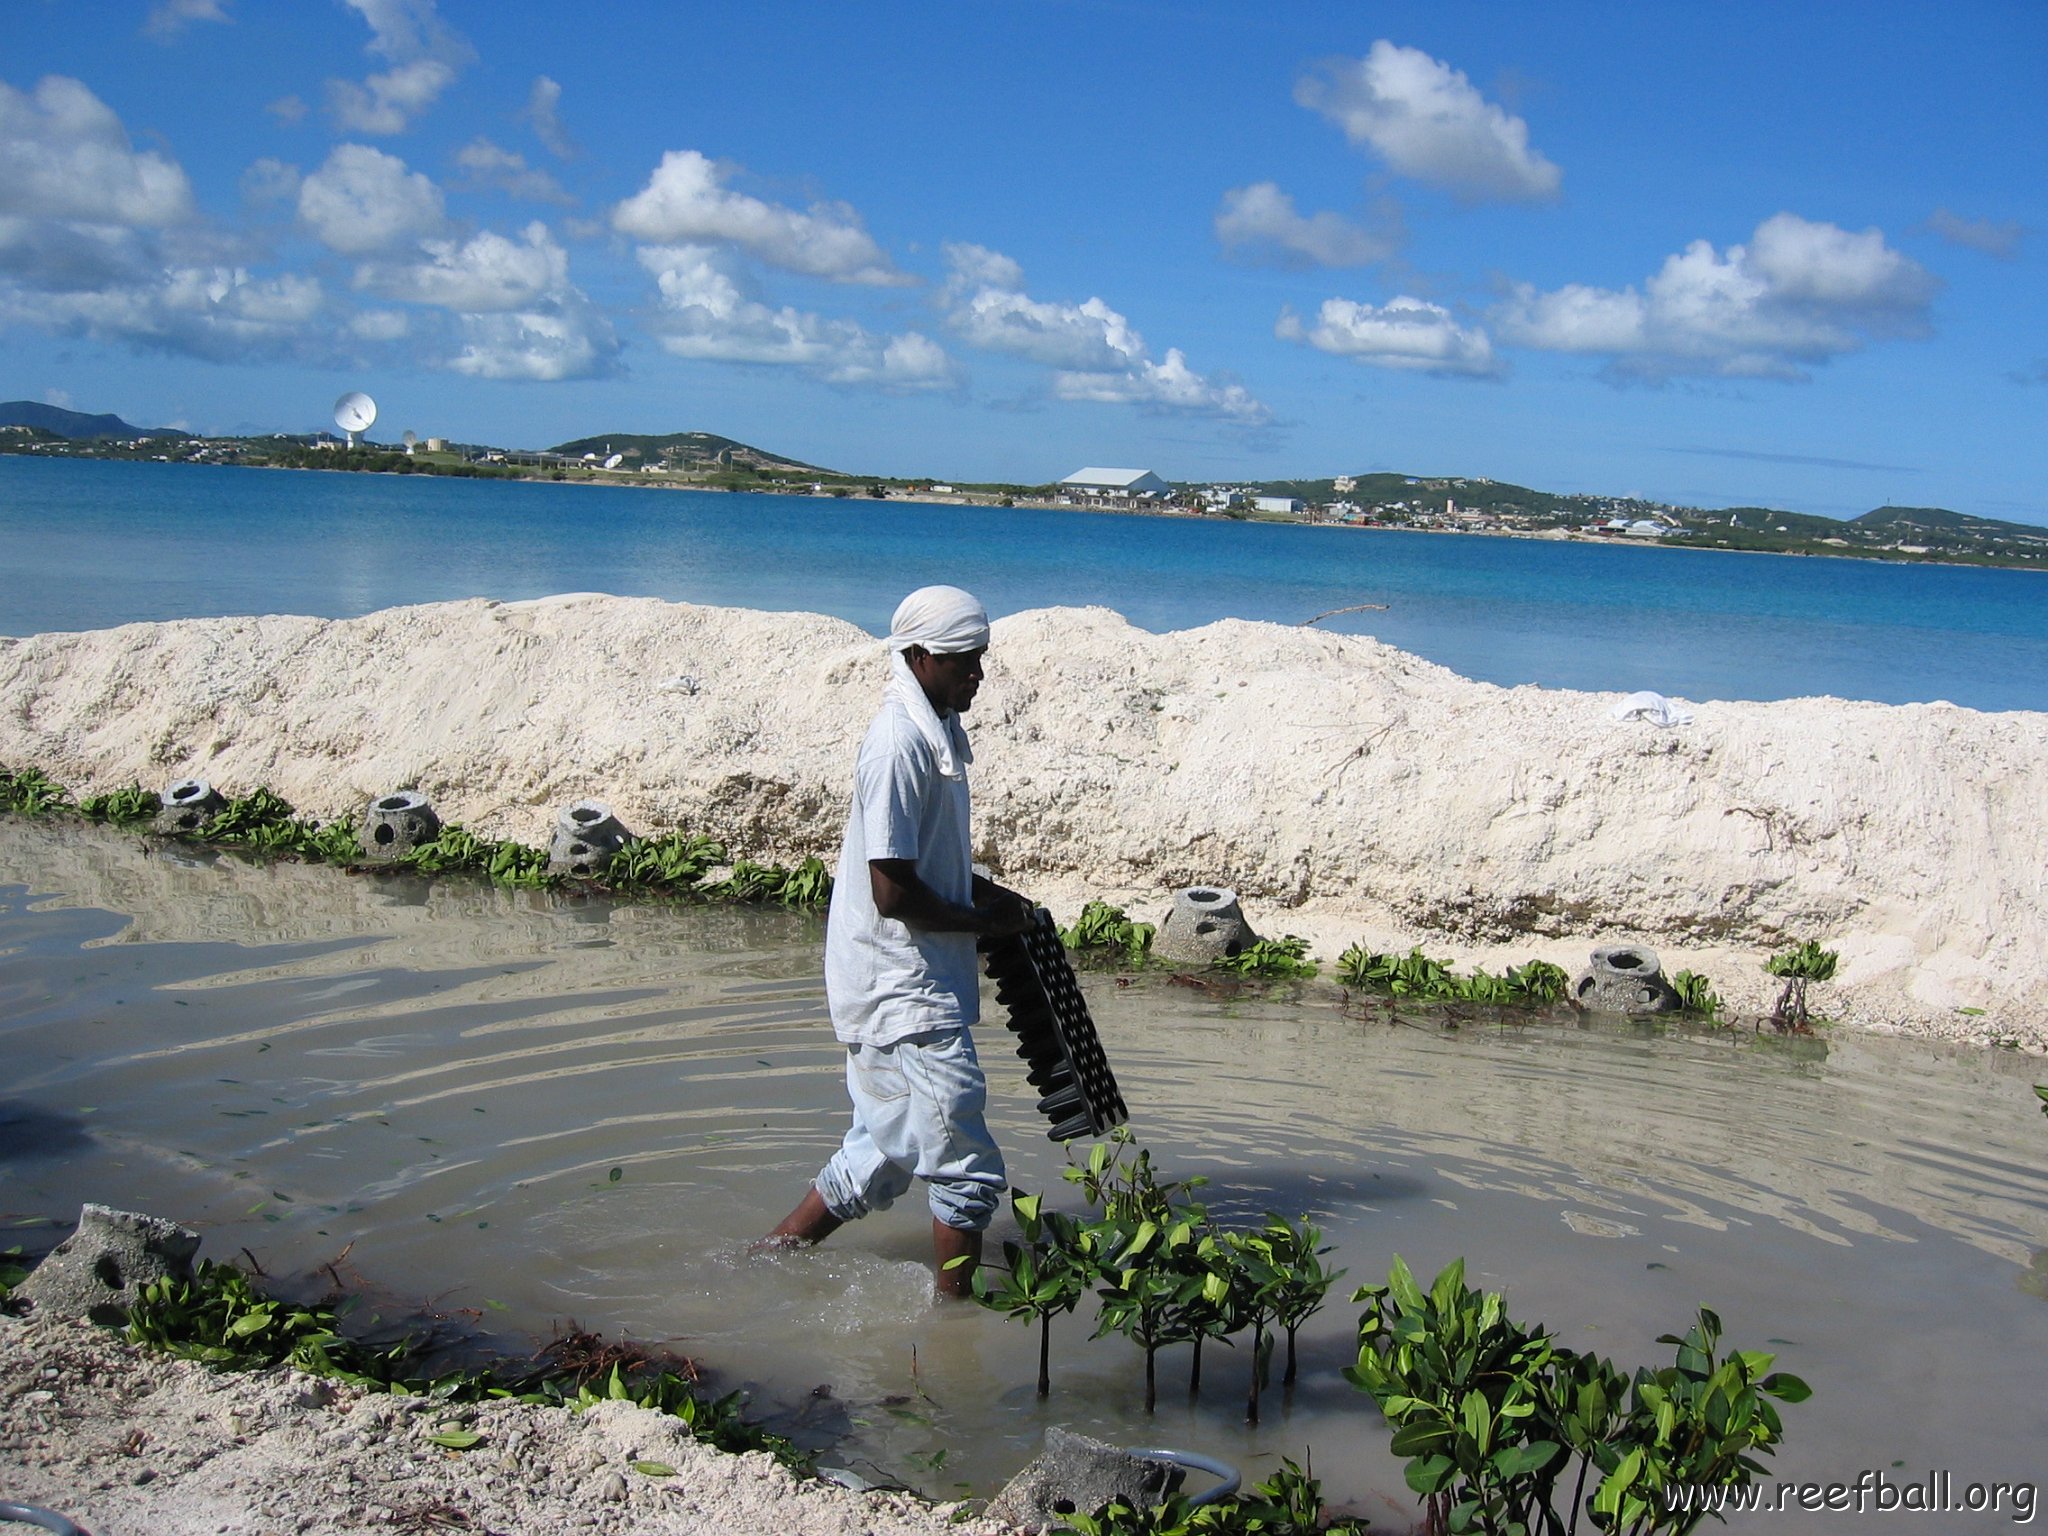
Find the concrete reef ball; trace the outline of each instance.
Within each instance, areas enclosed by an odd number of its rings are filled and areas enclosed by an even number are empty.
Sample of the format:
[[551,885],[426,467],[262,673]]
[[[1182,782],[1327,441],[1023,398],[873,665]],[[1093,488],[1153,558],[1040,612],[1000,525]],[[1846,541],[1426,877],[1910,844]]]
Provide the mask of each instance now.
[[198,1233],[165,1219],[89,1203],[83,1206],[78,1227],[40,1262],[13,1294],[30,1303],[37,1316],[90,1321],[107,1327],[125,1323],[128,1309],[146,1285],[164,1277],[190,1278],[192,1258],[201,1244]]
[[1572,980],[1569,997],[1575,1005],[1592,1012],[1639,1015],[1674,1011],[1680,1006],[1677,994],[1662,974],[1656,952],[1640,944],[1597,947],[1592,953],[1589,967]]
[[153,823],[153,831],[170,834],[194,832],[225,808],[226,800],[205,778],[185,778],[170,784],[160,796],[160,809]]
[[548,874],[576,878],[597,878],[603,875],[613,856],[635,838],[606,803],[589,798],[572,804],[560,812],[550,845]]
[[398,859],[417,846],[435,840],[441,829],[441,821],[424,795],[415,791],[400,791],[373,799],[365,813],[358,839],[367,860],[386,861]]
[[1220,957],[1233,957],[1258,939],[1243,913],[1235,890],[1217,886],[1196,886],[1176,891],[1172,906],[1154,938],[1153,951],[1164,959],[1189,964],[1208,964]]
[[1179,1468],[1057,1426],[1045,1429],[1042,1453],[1023,1469],[992,1499],[985,1516],[1009,1527],[1042,1529],[1065,1522],[1065,1516],[1095,1511],[1114,1498],[1123,1498],[1139,1509],[1149,1508],[1177,1489],[1184,1475]]

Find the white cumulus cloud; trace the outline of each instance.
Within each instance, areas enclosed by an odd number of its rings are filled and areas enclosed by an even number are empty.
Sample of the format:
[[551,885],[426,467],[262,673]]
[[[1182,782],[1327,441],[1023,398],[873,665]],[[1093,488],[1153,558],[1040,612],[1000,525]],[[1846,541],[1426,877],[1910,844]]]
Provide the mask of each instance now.
[[1423,182],[1448,186],[1467,196],[1537,201],[1556,196],[1563,176],[1559,167],[1530,145],[1528,124],[1486,100],[1463,73],[1421,51],[1380,39],[1363,59],[1331,61],[1297,82],[1295,101],[1339,125],[1353,144],[1368,147],[1396,173]]
[[1215,234],[1226,250],[1243,258],[1286,266],[1338,268],[1367,266],[1385,259],[1398,248],[1398,236],[1370,231],[1328,210],[1305,217],[1298,212],[1291,196],[1269,180],[1226,191],[1214,219]]
[[335,80],[328,83],[330,108],[342,130],[386,137],[404,132],[413,117],[433,104],[475,54],[468,43],[439,19],[433,0],[345,0],[369,24],[372,34],[367,50],[389,62],[392,67],[358,82]]
[[723,244],[737,247],[770,266],[845,283],[894,284],[908,282],[866,232],[854,210],[842,203],[821,203],[800,211],[729,190],[724,184],[735,168],[713,161],[695,150],[667,151],[643,189],[614,208],[611,222],[616,231],[652,246]]
[[31,94],[0,81],[0,215],[39,219],[73,220],[133,227],[162,227],[188,221],[194,212],[191,188],[182,167],[154,151],[136,151],[117,114],[77,79],[52,74],[39,81]]
[[457,152],[456,161],[470,187],[493,187],[515,198],[570,206],[576,201],[551,174],[528,164],[522,154],[504,149],[481,135]]
[[467,312],[496,312],[528,308],[544,297],[561,296],[569,290],[567,252],[553,240],[545,224],[536,220],[525,228],[517,241],[491,231],[480,232],[466,242],[433,238],[420,243],[423,260],[368,263],[357,272],[356,286],[385,298]]
[[1887,245],[1879,229],[1853,232],[1784,212],[1761,222],[1748,243],[1717,250],[1704,239],[1669,257],[1641,286],[1618,290],[1574,284],[1544,293],[1520,284],[1499,312],[1497,323],[1505,340],[1543,350],[1608,356],[1619,374],[1653,378],[1684,374],[1803,379],[1810,368],[1859,349],[1871,339],[1926,334],[1929,305],[1939,283],[1925,268]]
[[1300,342],[1331,354],[1387,369],[1477,378],[1497,378],[1503,371],[1484,328],[1461,326],[1448,308],[1403,294],[1380,307],[1335,297],[1322,302],[1312,327],[1288,310],[1283,313],[1274,331],[1280,338]]
[[298,210],[301,221],[324,245],[345,255],[365,255],[438,234],[446,221],[443,195],[426,175],[410,171],[403,160],[363,144],[338,145],[319,169],[305,177],[299,189]]
[[402,311],[375,309],[358,311],[348,322],[348,331],[359,339],[375,342],[388,342],[403,338],[410,330],[410,318]]
[[610,322],[574,289],[536,308],[495,313],[467,314],[458,317],[465,344],[444,365],[452,371],[477,378],[527,382],[550,382],[606,375],[616,370],[618,343]]
[[1170,347],[1163,360],[1154,360],[1143,338],[1125,317],[1097,296],[1078,303],[1037,300],[1024,291],[1023,269],[1011,258],[976,244],[950,243],[943,248],[950,273],[939,297],[948,327],[975,348],[1018,356],[1056,369],[1052,393],[1063,399],[1139,405],[1157,410],[1219,417],[1248,427],[1270,424],[1272,412],[1240,384],[1203,375],[1190,368],[1182,351]]
[[264,279],[241,267],[163,267],[140,281],[65,291],[27,291],[0,277],[0,320],[31,324],[53,331],[223,361],[247,361],[251,356],[298,356],[319,345],[317,325],[326,303],[318,280],[289,273]]
[[826,317],[789,306],[771,306],[751,296],[727,258],[714,248],[696,245],[642,247],[638,258],[655,279],[660,299],[653,328],[662,347],[673,355],[694,359],[798,367],[834,383],[911,390],[949,387],[958,380],[954,364],[941,347],[915,331],[891,337],[875,335],[853,320]]

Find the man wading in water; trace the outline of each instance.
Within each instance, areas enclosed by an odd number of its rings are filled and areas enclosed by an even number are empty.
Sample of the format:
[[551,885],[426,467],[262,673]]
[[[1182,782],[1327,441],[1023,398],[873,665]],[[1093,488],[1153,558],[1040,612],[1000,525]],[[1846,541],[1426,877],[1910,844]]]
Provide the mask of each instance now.
[[909,594],[895,612],[889,636],[891,679],[858,754],[852,802],[828,916],[824,977],[835,1036],[846,1046],[852,1127],[803,1200],[763,1241],[769,1247],[816,1243],[850,1220],[887,1207],[919,1178],[926,1182],[941,1295],[968,1297],[985,1232],[1006,1188],[1005,1164],[985,1125],[986,1085],[969,1029],[980,1017],[976,937],[1021,934],[1033,920],[1025,899],[972,873],[967,767],[972,755],[960,720],[981,685],[990,625],[981,602],[956,587],[930,586]]

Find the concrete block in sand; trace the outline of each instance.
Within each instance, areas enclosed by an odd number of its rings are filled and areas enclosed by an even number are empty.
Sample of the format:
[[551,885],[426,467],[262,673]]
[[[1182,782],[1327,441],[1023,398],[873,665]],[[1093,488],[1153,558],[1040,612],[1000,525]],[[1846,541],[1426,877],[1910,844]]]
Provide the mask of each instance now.
[[1592,953],[1589,967],[1571,981],[1570,1000],[1587,1011],[1633,1015],[1642,1015],[1676,1010],[1680,1005],[1676,992],[1664,978],[1656,952],[1640,944],[1597,947]]
[[1218,958],[1234,956],[1258,939],[1245,917],[1235,891],[1221,886],[1196,886],[1176,891],[1171,909],[1155,934],[1154,953],[1170,961],[1207,965]]
[[576,802],[560,812],[551,842],[548,874],[573,878],[596,878],[604,873],[614,855],[635,838],[604,802],[589,799]]
[[1181,1469],[1054,1425],[1046,1429],[1042,1451],[997,1494],[986,1510],[986,1519],[1008,1526],[1041,1529],[1062,1523],[1071,1513],[1091,1514],[1114,1499],[1122,1498],[1138,1509],[1148,1509],[1176,1490],[1184,1475]]
[[224,798],[205,778],[187,778],[169,784],[160,796],[160,809],[153,823],[154,831],[172,835],[195,832],[227,806]]
[[374,799],[365,811],[357,839],[367,860],[374,862],[397,860],[419,845],[433,841],[441,832],[441,822],[426,796],[416,791],[400,791]]
[[32,1305],[36,1316],[88,1321],[107,1326],[120,1324],[145,1285],[166,1277],[188,1278],[201,1239],[197,1233],[169,1220],[86,1203],[77,1230],[50,1252],[13,1293]]

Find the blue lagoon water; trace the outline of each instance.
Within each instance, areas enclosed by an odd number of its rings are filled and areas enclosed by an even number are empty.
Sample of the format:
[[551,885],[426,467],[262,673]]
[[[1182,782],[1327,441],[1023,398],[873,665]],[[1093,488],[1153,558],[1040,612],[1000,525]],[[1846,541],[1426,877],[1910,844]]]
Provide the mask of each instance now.
[[1943,699],[1980,710],[2048,709],[2048,582],[2029,572],[1150,517],[595,486],[0,457],[0,635],[97,628],[134,621],[277,612],[347,617],[394,605],[483,596],[509,600],[580,590],[837,615],[879,633],[902,592],[932,580],[969,586],[1000,614],[1048,606],[1106,605],[1153,632],[1233,617],[1296,624],[1332,609],[1379,602],[1386,611],[1343,614],[1322,627],[1374,636],[1472,677],[1500,684],[1660,692],[1690,699],[1766,699],[1824,694],[1896,703]]

